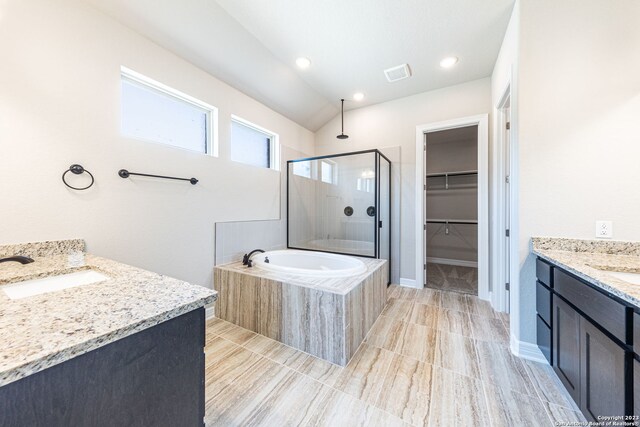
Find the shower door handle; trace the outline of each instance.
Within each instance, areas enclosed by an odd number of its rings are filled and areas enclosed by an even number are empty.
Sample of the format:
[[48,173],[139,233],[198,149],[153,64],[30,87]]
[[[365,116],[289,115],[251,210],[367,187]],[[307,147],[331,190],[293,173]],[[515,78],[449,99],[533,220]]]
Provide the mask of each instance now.
[[379,228],[382,228],[383,226],[383,222],[381,221],[379,221]]

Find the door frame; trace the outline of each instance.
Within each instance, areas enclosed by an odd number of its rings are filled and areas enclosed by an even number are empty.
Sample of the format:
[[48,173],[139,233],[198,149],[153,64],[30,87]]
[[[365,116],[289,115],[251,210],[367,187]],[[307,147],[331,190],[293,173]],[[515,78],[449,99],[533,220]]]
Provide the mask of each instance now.
[[425,202],[425,156],[426,134],[432,132],[471,126],[478,126],[478,295],[481,299],[490,300],[489,283],[489,155],[488,113],[421,125],[416,126],[416,151],[415,168],[416,172],[415,205],[415,218],[416,240],[415,249],[416,275],[415,288],[422,288],[426,282],[425,274],[426,252],[425,248],[426,234],[424,227],[426,219],[424,206]]
[[[491,232],[492,244],[491,259],[492,257],[491,280],[492,285],[491,300],[492,305],[495,310],[504,312],[513,309],[510,299],[515,281],[512,275],[513,267],[517,260],[513,255],[514,246],[518,246],[514,236],[514,176],[513,143],[512,139],[513,121],[511,115],[511,82],[509,78],[507,85],[503,91],[495,108],[494,131],[494,146],[492,152],[492,207],[494,226]],[[506,244],[505,233],[507,226],[507,207],[509,212],[510,245]],[[509,162],[509,194],[507,194],[504,181],[507,173],[506,166]],[[508,260],[510,270],[507,272],[503,263]],[[506,130],[507,120],[511,123],[510,130]],[[509,108],[509,118],[506,117],[505,108]],[[506,283],[510,283],[510,290],[506,291]],[[509,147],[505,144],[509,137]]]

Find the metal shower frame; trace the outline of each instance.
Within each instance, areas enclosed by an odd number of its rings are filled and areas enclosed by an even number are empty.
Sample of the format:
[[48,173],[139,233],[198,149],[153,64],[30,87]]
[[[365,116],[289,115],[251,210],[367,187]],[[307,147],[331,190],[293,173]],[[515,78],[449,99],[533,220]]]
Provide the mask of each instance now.
[[[287,184],[287,200],[286,204],[287,226],[286,232],[287,244],[287,248],[291,249],[331,253],[342,255],[355,256],[376,259],[380,259],[380,249],[379,245],[380,239],[380,231],[382,227],[382,222],[379,217],[379,208],[381,203],[380,196],[380,173],[379,175],[381,158],[388,162],[389,170],[388,182],[389,194],[388,200],[389,210],[388,226],[389,230],[389,255],[387,260],[389,265],[389,274],[391,274],[391,235],[392,225],[391,202],[392,186],[391,188],[392,162],[384,154],[377,149],[366,150],[305,158],[292,160],[287,160],[287,176],[286,180]],[[335,251],[323,250],[295,247],[290,245],[289,227],[290,211],[289,207],[290,199],[290,185],[289,181],[290,177],[290,168],[293,163],[357,155],[373,153],[375,154],[375,170],[374,195],[375,210],[374,233],[374,255],[360,255]]]

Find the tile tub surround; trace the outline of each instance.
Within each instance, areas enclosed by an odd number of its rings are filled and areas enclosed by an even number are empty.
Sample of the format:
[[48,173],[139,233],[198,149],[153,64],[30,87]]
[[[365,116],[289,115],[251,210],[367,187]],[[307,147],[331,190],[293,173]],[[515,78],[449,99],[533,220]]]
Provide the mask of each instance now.
[[[36,262],[25,265],[12,262],[0,264],[0,350],[0,387],[85,353],[213,302],[217,294],[210,289],[85,253],[80,265],[76,256],[72,261],[67,253],[84,249],[84,242],[77,240],[0,247],[0,253],[16,254],[16,246],[22,247],[19,254],[32,256]],[[39,295],[17,300],[10,300],[2,290],[2,285],[38,278],[69,273],[85,269],[93,269],[110,277],[106,281]]]
[[268,272],[257,267],[247,268],[239,262],[216,267],[214,271],[214,286],[219,296],[215,307],[216,316],[237,325],[333,363],[343,366],[349,361],[383,309],[386,299],[388,272],[387,260],[362,259],[367,267],[366,273],[346,278],[321,278]]
[[590,283],[630,303],[640,307],[640,286],[623,281],[608,274],[604,270],[632,272],[640,273],[640,242],[604,241],[540,237],[532,237],[533,253],[559,266]]

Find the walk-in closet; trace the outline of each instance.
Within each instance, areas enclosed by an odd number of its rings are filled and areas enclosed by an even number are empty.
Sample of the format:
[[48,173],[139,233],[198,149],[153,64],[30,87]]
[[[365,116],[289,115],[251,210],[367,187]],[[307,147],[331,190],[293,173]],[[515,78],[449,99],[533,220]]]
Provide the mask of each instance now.
[[478,291],[478,126],[470,126],[427,133],[426,138],[425,168],[426,178],[425,212],[426,220],[426,287],[477,295]]

